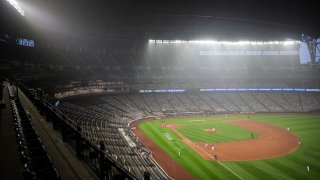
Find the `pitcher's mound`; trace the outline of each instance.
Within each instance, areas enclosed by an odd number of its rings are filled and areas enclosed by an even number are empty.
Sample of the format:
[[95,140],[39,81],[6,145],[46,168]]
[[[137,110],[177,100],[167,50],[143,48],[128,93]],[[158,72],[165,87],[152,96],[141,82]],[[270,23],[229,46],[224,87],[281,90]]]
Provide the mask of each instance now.
[[216,128],[211,128],[209,129],[205,129],[204,131],[208,133],[215,133],[216,132]]

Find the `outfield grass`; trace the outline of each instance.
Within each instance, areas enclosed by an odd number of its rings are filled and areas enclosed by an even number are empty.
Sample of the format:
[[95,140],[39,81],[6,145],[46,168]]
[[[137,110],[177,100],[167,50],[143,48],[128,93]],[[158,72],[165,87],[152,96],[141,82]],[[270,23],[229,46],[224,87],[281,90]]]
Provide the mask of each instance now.
[[[244,179],[320,179],[320,147],[319,138],[320,140],[320,115],[280,115],[250,115],[250,119],[269,123],[284,128],[290,127],[290,131],[299,137],[302,143],[299,149],[292,153],[281,157],[267,160],[234,162],[223,162],[221,163]],[[174,159],[194,176],[200,179],[240,179],[217,162],[204,160],[197,154],[186,146],[176,134],[169,129],[160,127],[163,120],[155,120],[140,124],[139,128]],[[222,116],[175,119],[167,119],[165,123],[184,124],[197,121],[204,122],[211,120],[238,119],[244,119],[248,116],[242,115],[235,115],[226,117]],[[179,127],[179,131],[193,141],[200,141],[211,140],[206,138],[200,133],[194,133],[192,128],[201,130],[207,128],[200,125],[188,125]],[[227,141],[233,139],[238,132],[242,133],[241,138],[248,138],[246,130],[235,127],[237,131],[232,131],[226,130],[219,142],[223,142],[223,139]],[[306,166],[309,162],[311,171],[307,173]],[[183,147],[179,158],[177,149]],[[231,125],[223,128],[235,128]]]
[[[214,143],[227,142],[251,139],[251,132],[244,128],[235,125],[217,122],[212,123],[209,122],[205,124],[192,124],[188,125],[188,124],[176,128],[180,133],[184,134],[187,138],[193,142],[201,142]],[[203,131],[206,129],[211,129],[213,128],[217,129],[215,133],[210,133]],[[253,132],[254,138],[258,138],[259,136],[257,133]]]

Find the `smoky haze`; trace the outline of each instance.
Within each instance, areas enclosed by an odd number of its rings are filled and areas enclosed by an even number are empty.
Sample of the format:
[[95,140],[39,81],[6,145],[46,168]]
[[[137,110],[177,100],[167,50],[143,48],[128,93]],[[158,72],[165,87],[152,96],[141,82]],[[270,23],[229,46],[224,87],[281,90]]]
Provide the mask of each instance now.
[[[220,2],[221,1],[200,1],[180,3],[171,1],[152,1],[148,2],[118,1],[105,1],[99,0],[92,2],[84,0],[57,1],[43,0],[32,0],[26,1],[18,0],[19,4],[26,13],[23,18],[34,30],[36,35],[40,34],[46,38],[54,39],[59,35],[62,39],[74,37],[103,38],[121,38],[172,39],[176,38],[181,39],[198,39],[219,38],[223,40],[230,38],[234,40],[238,38],[264,39],[269,40],[284,37],[296,39],[302,31],[309,34],[319,33],[319,15],[312,10],[316,8],[312,3],[302,3],[299,1],[276,1],[270,0],[261,2],[251,1],[236,1],[232,0]],[[10,22],[14,25],[15,21]]]

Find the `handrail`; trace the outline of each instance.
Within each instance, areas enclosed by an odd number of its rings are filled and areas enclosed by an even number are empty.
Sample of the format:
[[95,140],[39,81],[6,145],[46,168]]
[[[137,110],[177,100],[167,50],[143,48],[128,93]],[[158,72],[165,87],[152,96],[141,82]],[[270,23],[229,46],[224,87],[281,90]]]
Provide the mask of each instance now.
[[[109,155],[107,154],[103,151],[95,144],[90,141],[87,136],[82,133],[82,128],[77,126],[79,125],[73,120],[67,116],[64,116],[62,112],[46,100],[42,98],[39,99],[39,100],[44,106],[48,108],[57,116],[63,121],[67,124],[66,125],[78,134],[82,136],[80,137],[84,140],[95,150],[103,153],[104,157],[118,170],[123,173],[127,175],[129,179],[140,179],[137,177],[132,173],[126,169],[120,164],[116,161]],[[20,86],[22,90],[27,91],[28,91],[28,89],[25,85],[21,85],[23,86]],[[26,92],[31,94],[30,92]],[[33,98],[35,97],[30,97]]]

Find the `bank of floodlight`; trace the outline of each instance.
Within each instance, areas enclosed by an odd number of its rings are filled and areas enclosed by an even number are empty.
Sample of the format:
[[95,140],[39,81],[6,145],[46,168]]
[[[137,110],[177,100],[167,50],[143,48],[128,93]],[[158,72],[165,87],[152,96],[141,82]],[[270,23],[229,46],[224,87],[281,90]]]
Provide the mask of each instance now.
[[25,14],[25,13],[19,5],[16,0],[7,0],[7,2],[8,2],[18,11],[21,16],[24,16]]
[[292,40],[288,41],[223,41],[205,40],[192,40],[188,41],[182,40],[154,40],[150,39],[149,42],[151,44],[188,44],[207,45],[242,45],[240,46],[247,45],[291,45],[300,44],[300,41],[296,41]]
[[239,43],[238,41],[239,45],[249,45],[250,43],[250,41],[239,41]]
[[286,45],[291,45],[295,44],[295,41],[284,41],[283,44]]

